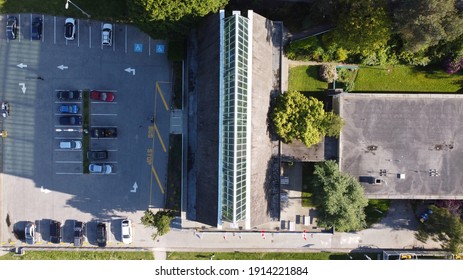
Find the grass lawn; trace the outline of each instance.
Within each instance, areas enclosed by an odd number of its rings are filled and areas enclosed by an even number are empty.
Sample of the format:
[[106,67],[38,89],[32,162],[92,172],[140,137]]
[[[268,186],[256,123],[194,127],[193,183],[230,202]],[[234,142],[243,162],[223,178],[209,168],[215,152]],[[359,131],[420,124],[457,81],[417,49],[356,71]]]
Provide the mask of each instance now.
[[9,253],[5,255],[0,257],[0,260],[154,260],[154,256],[152,252],[133,252],[111,251],[100,252],[98,251],[27,251],[27,249],[25,254],[21,256],[15,256],[14,253]]
[[401,65],[397,66],[379,67],[361,67],[358,73],[354,89],[355,92],[454,92],[461,91],[463,87],[463,83],[460,75],[456,74],[450,75],[440,70],[432,71],[428,71],[420,70],[414,67]]
[[[48,0],[44,1],[36,0],[0,0],[0,13],[41,13],[50,15],[65,16],[70,16],[78,18],[88,18],[84,14],[71,4],[70,3],[68,9],[65,9],[66,0]],[[125,0],[97,1],[93,0],[73,0],[72,2],[74,3],[91,16],[91,19],[95,20],[122,21],[126,22],[130,21],[128,17],[127,6],[127,1]]]
[[[349,260],[351,256],[355,260],[365,260],[365,253],[353,253],[349,254],[345,253],[330,253],[326,252],[308,253],[294,253],[282,252],[260,253],[230,252],[167,252],[167,260],[210,260],[213,255],[213,260]],[[368,253],[371,259],[376,260],[378,257],[378,253]]]
[[328,88],[328,83],[322,81],[318,79],[318,66],[299,66],[295,67],[291,67],[289,71],[288,90],[292,90],[312,92],[318,92]]

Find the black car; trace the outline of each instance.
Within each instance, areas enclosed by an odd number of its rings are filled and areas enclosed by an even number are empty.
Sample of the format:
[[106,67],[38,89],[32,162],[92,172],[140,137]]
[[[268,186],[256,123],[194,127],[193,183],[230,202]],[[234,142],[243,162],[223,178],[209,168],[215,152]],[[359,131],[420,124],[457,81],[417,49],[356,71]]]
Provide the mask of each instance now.
[[105,247],[106,245],[107,240],[106,229],[106,224],[101,222],[97,224],[97,245],[100,247]]
[[42,35],[42,18],[38,17],[35,17],[32,22],[32,29],[31,38],[34,40],[40,40]]
[[50,242],[55,243],[60,243],[61,241],[61,223],[56,221],[51,221],[50,226]]
[[83,226],[84,226],[83,222],[77,221],[75,221],[74,228],[74,246],[78,246],[78,247],[82,246],[83,242]]
[[116,138],[117,136],[117,128],[113,127],[96,127],[91,129],[91,137],[96,138]]
[[7,20],[6,30],[7,38],[11,40],[13,40],[17,38],[17,31],[18,21],[17,17],[13,16],[9,16]]
[[90,160],[103,160],[108,158],[108,151],[90,151],[88,152],[87,153],[87,158]]
[[72,101],[81,100],[81,92],[77,90],[73,90],[75,91],[58,91],[57,94],[57,98],[62,101]]
[[78,116],[63,116],[59,118],[59,121],[60,125],[82,125],[82,117]]

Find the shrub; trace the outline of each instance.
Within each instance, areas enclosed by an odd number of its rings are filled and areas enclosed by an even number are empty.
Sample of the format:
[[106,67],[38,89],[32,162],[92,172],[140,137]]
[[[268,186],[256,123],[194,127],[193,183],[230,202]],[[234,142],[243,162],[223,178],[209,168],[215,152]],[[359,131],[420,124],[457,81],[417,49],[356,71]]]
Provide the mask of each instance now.
[[327,82],[331,83],[332,82],[338,78],[336,67],[335,65],[328,64],[324,64],[320,66],[319,71],[319,76],[321,80]]
[[342,48],[338,48],[336,51],[336,60],[341,62],[346,60],[348,57],[349,52],[345,49]]

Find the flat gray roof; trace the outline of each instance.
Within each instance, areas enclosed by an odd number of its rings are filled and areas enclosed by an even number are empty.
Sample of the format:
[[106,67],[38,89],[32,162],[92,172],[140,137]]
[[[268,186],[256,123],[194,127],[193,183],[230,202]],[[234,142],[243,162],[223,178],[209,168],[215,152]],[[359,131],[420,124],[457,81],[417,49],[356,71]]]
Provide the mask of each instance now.
[[[445,94],[355,94],[343,93],[340,97],[340,114],[346,123],[341,133],[340,140],[340,169],[358,178],[364,187],[367,197],[372,198],[399,199],[463,199],[463,146],[463,95]],[[374,179],[378,180],[379,184],[372,183]]]

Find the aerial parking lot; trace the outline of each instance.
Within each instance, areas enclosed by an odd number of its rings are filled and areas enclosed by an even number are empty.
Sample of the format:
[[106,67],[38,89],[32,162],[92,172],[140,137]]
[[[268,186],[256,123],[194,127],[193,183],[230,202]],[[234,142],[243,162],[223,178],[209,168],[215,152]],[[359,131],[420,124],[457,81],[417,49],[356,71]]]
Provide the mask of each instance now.
[[[96,246],[96,224],[102,222],[108,226],[107,246],[151,246],[150,233],[140,223],[140,217],[148,207],[163,207],[167,165],[171,93],[171,71],[165,42],[152,39],[134,26],[83,19],[69,20],[63,17],[34,14],[11,15],[0,15],[0,96],[2,102],[8,102],[10,109],[8,117],[2,119],[0,126],[7,136],[1,140],[0,161],[1,174],[0,189],[0,240],[3,244],[19,242],[13,233],[14,228],[32,221],[36,226],[38,244],[50,243],[49,221],[61,222],[64,238],[59,247],[72,242],[73,228],[68,221],[77,220],[86,223],[83,245]],[[121,221],[127,217],[133,222],[134,238],[130,245],[124,244],[119,236]],[[116,132],[108,137],[94,134],[100,128],[109,128]],[[59,95],[77,93],[79,98]]]

